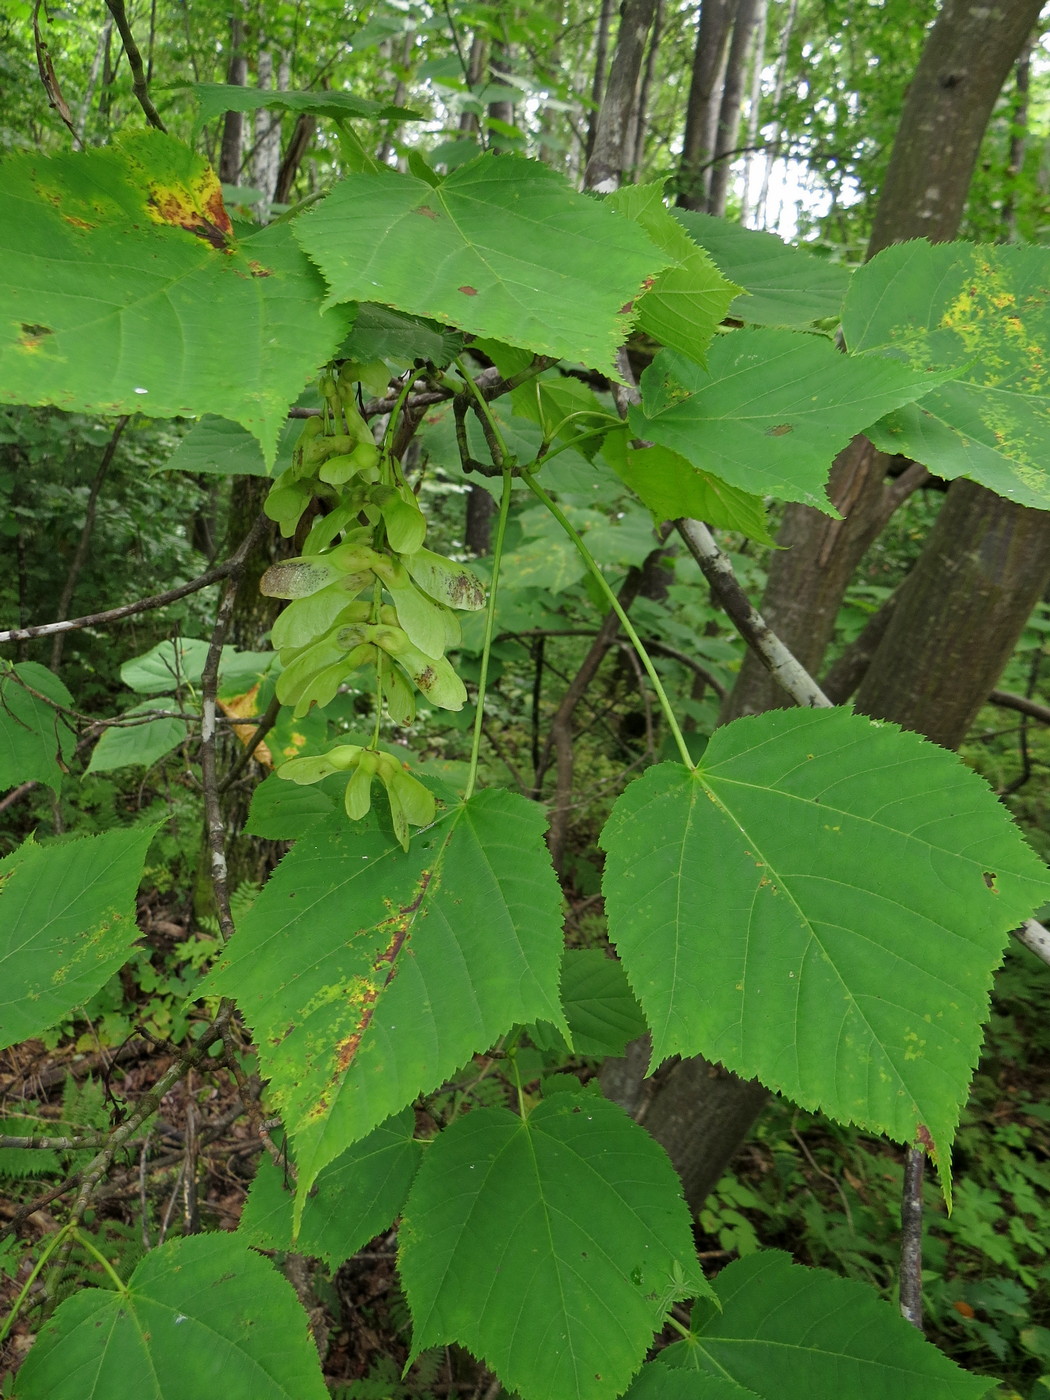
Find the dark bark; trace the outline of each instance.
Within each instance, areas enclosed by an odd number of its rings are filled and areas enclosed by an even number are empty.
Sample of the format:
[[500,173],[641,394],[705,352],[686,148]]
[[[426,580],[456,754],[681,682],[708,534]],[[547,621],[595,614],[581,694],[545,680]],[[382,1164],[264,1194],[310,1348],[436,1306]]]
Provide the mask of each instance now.
[[[225,114],[218,171],[221,182],[232,185],[239,184],[243,156],[244,138],[244,113],[230,111]],[[230,55],[226,80],[229,85],[245,86],[247,79],[247,58],[244,51],[245,33],[243,21],[235,15],[230,21]]]
[[664,21],[664,0],[657,0],[644,66],[632,106],[625,142],[624,172],[632,182],[637,182],[639,171],[643,169],[649,106]]
[[281,204],[289,203],[292,189],[299,169],[317,129],[317,119],[311,114],[303,112],[298,115],[289,143],[279,167],[274,194],[274,201]]
[[737,146],[744,87],[755,28],[759,18],[760,0],[739,0],[736,12],[726,65],[719,112],[707,207],[710,213],[720,216],[725,214],[732,160],[731,154]]
[[923,236],[935,242],[949,240],[957,234],[982,138],[1000,91],[1041,11],[1043,0],[947,0],[932,29],[907,95],[887,177],[878,202],[868,256],[887,245]]
[[590,95],[591,109],[588,118],[585,146],[585,161],[589,161],[594,149],[598,122],[604,90],[607,63],[609,34],[614,6],[612,0],[602,0],[595,39],[595,52]]
[[624,0],[616,45],[604,98],[598,117],[593,150],[586,166],[584,184],[585,189],[606,192],[618,188],[630,155],[626,148],[629,121],[644,56],[646,41],[656,8],[656,0]]
[[706,207],[709,185],[710,165],[715,141],[721,86],[732,19],[739,0],[703,0],[699,17],[678,182],[677,205],[689,209],[700,210]]
[[891,719],[949,748],[958,747],[996,683],[1031,612],[1050,580],[1050,514],[1017,506],[966,480],[953,484],[921,556],[900,595],[884,635],[855,697],[856,708],[874,717]]
[[467,497],[465,529],[465,543],[469,552],[476,556],[487,555],[491,549],[491,537],[492,523],[496,515],[496,503],[488,490],[476,483],[471,483]]
[[[988,694],[1050,572],[1050,514],[1029,512],[964,481],[953,484],[928,548],[901,598],[862,685],[865,708],[952,742]],[[931,32],[907,97],[868,253],[915,236],[944,240],[957,232],[981,138],[1001,87],[1039,13],[1042,0],[947,0]],[[847,584],[868,543],[878,535],[894,505],[893,487],[884,487],[886,459],[860,438],[838,458],[828,492],[846,518],[839,523],[800,507],[789,507],[779,542],[791,546],[774,554],[762,612],[811,671],[819,665]],[[696,1209],[741,1145],[754,1116],[754,1085],[728,1082],[710,1097],[702,1082],[693,1090],[691,1122],[707,1142],[707,1170],[692,1176],[687,1197]],[[725,717],[767,707],[768,693],[763,669],[750,664],[744,668]],[[663,1095],[685,1101],[691,1090],[678,1091],[679,1077],[695,1079],[696,1071],[684,1063],[671,1069],[653,1097],[645,1123],[652,1131]],[[971,585],[977,591],[973,601],[955,596]],[[949,560],[954,571],[952,589],[944,586]],[[727,1116],[726,1102],[746,1110]],[[960,631],[973,633],[969,652]],[[940,715],[950,705],[950,726]],[[900,620],[906,605],[909,625]]]
[[1032,55],[1034,47],[1034,37],[1030,35],[1017,62],[1015,73],[1015,91],[1011,119],[1010,138],[1006,173],[1007,191],[1003,209],[1003,230],[1008,241],[1016,241],[1018,236],[1016,207],[1019,181],[1023,170],[1028,140],[1029,108],[1029,97]]
[[[493,42],[491,50],[489,69],[490,81],[495,85],[505,85],[506,76],[511,72],[512,51],[510,45],[502,42]],[[502,98],[488,104],[487,111],[488,119],[512,128],[515,124],[515,114],[513,101]],[[488,146],[492,151],[512,150],[513,142],[497,129],[489,127]]]

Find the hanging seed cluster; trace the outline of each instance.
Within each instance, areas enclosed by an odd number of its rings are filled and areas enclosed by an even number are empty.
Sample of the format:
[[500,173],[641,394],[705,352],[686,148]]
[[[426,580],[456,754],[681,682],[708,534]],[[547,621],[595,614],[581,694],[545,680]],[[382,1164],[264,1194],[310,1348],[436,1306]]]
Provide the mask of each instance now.
[[[459,711],[466,700],[466,689],[444,653],[461,640],[456,610],[477,610],[484,605],[484,591],[475,576],[462,565],[424,548],[427,522],[395,459],[378,448],[356,405],[355,387],[362,367],[346,363],[338,374],[322,378],[325,413],[307,420],[288,469],[275,480],[264,509],[289,538],[315,497],[329,506],[309,530],[301,557],[274,564],[259,583],[264,595],[290,600],[271,631],[283,668],[277,684],[277,698],[301,718],[314,704],[326,706],[353,672],[372,670],[378,702],[396,723],[409,724],[415,716],[417,692],[430,706]],[[357,819],[369,811],[371,782],[377,776],[386,789],[398,838],[407,846],[409,825],[426,825],[434,816],[434,797],[390,755],[346,744],[318,758],[293,758],[278,769],[282,777],[311,784],[339,770],[352,773],[346,791],[347,814]]]

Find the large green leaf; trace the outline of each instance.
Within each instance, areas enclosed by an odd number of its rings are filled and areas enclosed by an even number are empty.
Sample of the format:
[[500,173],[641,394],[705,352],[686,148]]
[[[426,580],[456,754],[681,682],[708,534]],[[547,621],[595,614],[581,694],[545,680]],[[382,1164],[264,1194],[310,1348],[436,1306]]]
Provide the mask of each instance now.
[[238,422],[256,437],[271,461],[287,406],[338,345],[349,318],[341,307],[318,315],[324,286],[285,225],[275,224],[242,239],[234,238],[216,177],[203,158],[169,136],[148,130],[127,136],[117,145],[61,156],[19,154],[3,163],[0,201],[0,400],[108,413],[143,412],[155,418],[213,413]]
[[592,1093],[558,1093],[540,1103],[524,1120],[504,1109],[480,1109],[453,1123],[430,1145],[411,1191],[400,1233],[400,1272],[413,1318],[413,1356],[430,1346],[459,1342],[484,1360],[522,1400],[600,1400],[620,1394],[638,1367],[674,1299],[709,1291],[696,1262],[689,1217],[674,1171],[661,1148],[618,1107]]
[[916,368],[931,363],[958,366],[959,378],[884,418],[867,433],[885,451],[910,455],[944,478],[969,477],[998,494],[1028,506],[1050,510],[1050,371],[1047,367],[1050,350],[1050,251],[1040,247],[945,244],[932,246],[921,240],[888,248],[855,274],[843,318],[843,331],[852,350],[890,349]]
[[148,848],[157,827],[114,831],[44,847],[29,839],[0,862],[0,1048],[36,1036],[89,999],[127,959],[139,933],[135,920],[134,901]]
[[484,155],[433,184],[414,176],[392,172],[354,174],[343,180],[322,203],[295,222],[296,236],[330,282],[330,302],[372,300],[546,354],[608,369],[632,322],[626,305],[669,260],[634,224],[572,189],[562,177],[537,162],[511,155]]
[[473,1054],[490,1046],[514,1024],[547,1019],[565,1030],[559,997],[561,932],[560,892],[542,840],[546,820],[540,807],[504,790],[486,790],[447,812],[403,851],[392,834],[350,826],[342,813],[311,828],[280,866],[255,903],[207,983],[208,990],[235,996],[256,1037],[263,1076],[294,1140],[299,1171],[297,1209],[322,1167],[422,1093],[434,1090]]
[[46,696],[60,706],[72,706],[72,698],[64,685],[53,673],[37,663],[25,662],[12,666],[0,660],[0,790],[28,781],[43,782],[57,793],[61,784],[64,763],[72,751],[74,736],[57,709],[38,696]]
[[654,1064],[673,1054],[703,1054],[783,1092],[797,1102],[910,1143],[924,1124],[944,1165],[978,1051],[992,971],[1001,958],[1005,935],[1048,896],[1050,879],[982,780],[952,755],[913,734],[840,710],[794,710],[741,719],[715,733],[695,774],[673,763],[652,768],[621,795],[604,830],[609,931],[652,1029]]
[[663,204],[663,184],[627,185],[607,197],[607,204],[638,223],[672,261],[637,302],[637,323],[640,329],[664,345],[702,364],[716,328],[741,288],[724,277],[708,254],[687,234]]
[[[976,1400],[996,1385],[995,1379],[965,1374],[866,1285],[795,1265],[783,1252],[769,1250],[731,1263],[720,1273],[714,1285],[722,1310],[701,1304],[697,1311],[706,1314],[693,1336],[664,1350],[656,1365],[728,1378],[765,1400],[822,1400],[829,1396],[861,1400]],[[668,1390],[668,1400],[685,1398],[690,1392]],[[697,1400],[707,1400],[707,1390],[696,1391]],[[653,1389],[653,1400],[662,1393]]]
[[254,1247],[286,1251],[293,1249],[322,1259],[335,1269],[381,1231],[387,1229],[403,1208],[425,1146],[414,1138],[415,1116],[409,1108],[379,1127],[323,1169],[304,1207],[298,1241],[293,1240],[293,1185],[267,1155],[261,1159],[238,1225],[238,1234]]
[[636,435],[676,451],[691,464],[749,493],[802,502],[832,514],[824,489],[834,455],[856,434],[888,411],[925,394],[954,369],[940,374],[884,356],[844,356],[823,336],[787,330],[743,330],[718,338],[710,349],[708,370],[671,351],[662,351],[642,376],[642,406],[630,410],[629,422]]
[[218,1394],[225,1400],[325,1400],[328,1395],[306,1317],[291,1285],[264,1259],[228,1233],[199,1235],[171,1241],[147,1254],[121,1289],[84,1288],[64,1301],[41,1329],[15,1384],[16,1400],[195,1400]]
[[725,276],[747,289],[730,306],[730,315],[755,325],[803,327],[815,321],[838,317],[850,282],[850,269],[785,243],[774,234],[744,228],[738,223],[706,214],[675,209],[674,216],[696,242],[709,253]]
[[86,772],[106,772],[129,766],[150,767],[184,741],[188,732],[186,722],[175,716],[144,718],[160,709],[178,709],[179,703],[174,697],[163,697],[133,707],[125,712],[124,718],[132,722],[126,725],[114,725],[104,730],[93,750]]

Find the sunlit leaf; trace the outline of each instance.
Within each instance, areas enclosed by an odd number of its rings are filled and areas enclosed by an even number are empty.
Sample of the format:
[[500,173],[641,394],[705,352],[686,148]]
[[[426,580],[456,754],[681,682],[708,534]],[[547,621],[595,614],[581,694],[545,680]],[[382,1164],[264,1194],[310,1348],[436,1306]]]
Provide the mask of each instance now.
[[618,1107],[591,1093],[556,1093],[522,1119],[504,1109],[480,1109],[454,1122],[429,1147],[410,1194],[400,1233],[400,1272],[413,1317],[413,1355],[430,1346],[459,1342],[495,1369],[506,1386],[526,1400],[609,1400],[621,1393],[638,1366],[674,1299],[709,1291],[696,1262],[689,1217],[675,1174],[661,1148]]
[[930,364],[957,366],[958,378],[883,418],[867,433],[884,451],[907,454],[944,478],[969,477],[1002,496],[1028,506],[1050,510],[1050,297],[1050,253],[1042,247],[1011,245],[928,244],[920,240],[886,249],[855,274],[843,318],[843,331],[851,350],[888,349],[917,369]]
[[990,982],[1007,936],[1050,893],[1050,879],[983,781],[955,757],[913,734],[839,710],[794,710],[741,719],[715,732],[695,774],[675,763],[651,768],[619,798],[604,832],[606,905],[610,934],[652,1029],[654,1064],[673,1054],[702,1054],[779,1090],[798,1103],[909,1143],[927,1129],[943,1167],[978,1053]]

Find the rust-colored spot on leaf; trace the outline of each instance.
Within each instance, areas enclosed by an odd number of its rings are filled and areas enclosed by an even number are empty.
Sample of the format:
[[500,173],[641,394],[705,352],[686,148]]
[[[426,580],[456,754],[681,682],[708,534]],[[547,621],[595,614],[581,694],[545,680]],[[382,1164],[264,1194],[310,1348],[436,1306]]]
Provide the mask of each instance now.
[[423,206],[418,206],[415,212],[431,219],[437,220],[438,216],[437,212],[428,206],[422,205]]
[[971,1318],[975,1317],[975,1310],[970,1304],[963,1300],[957,1300],[952,1305],[954,1310],[962,1316],[967,1318]]
[[85,220],[68,214],[63,214],[62,217],[67,223],[83,231],[91,231],[96,226]]
[[793,425],[787,424],[778,424],[766,430],[766,436],[771,436],[778,437],[783,436],[793,431]]
[[149,214],[155,221],[183,229],[202,239],[219,251],[228,251],[232,225],[222,201],[221,187],[214,173],[208,169],[197,184],[162,184],[158,181],[151,182],[146,207]]
[[630,314],[633,309],[634,301],[627,301],[619,310],[619,314]]
[[476,288],[468,285],[459,286],[458,290],[465,295],[470,296],[475,296],[478,294]]
[[273,270],[268,268],[254,260],[250,260],[248,264],[253,277],[263,278],[273,275]]
[[[356,979],[354,996],[360,1009],[356,1029],[336,1046],[336,1069],[338,1074],[343,1074],[349,1069],[374,1016],[379,999],[392,982],[397,970],[397,960],[411,928],[413,916],[419,909],[431,878],[431,870],[422,870],[415,898],[382,925],[391,932],[386,945],[377,956],[367,977]],[[385,968],[385,975],[379,980]]]

